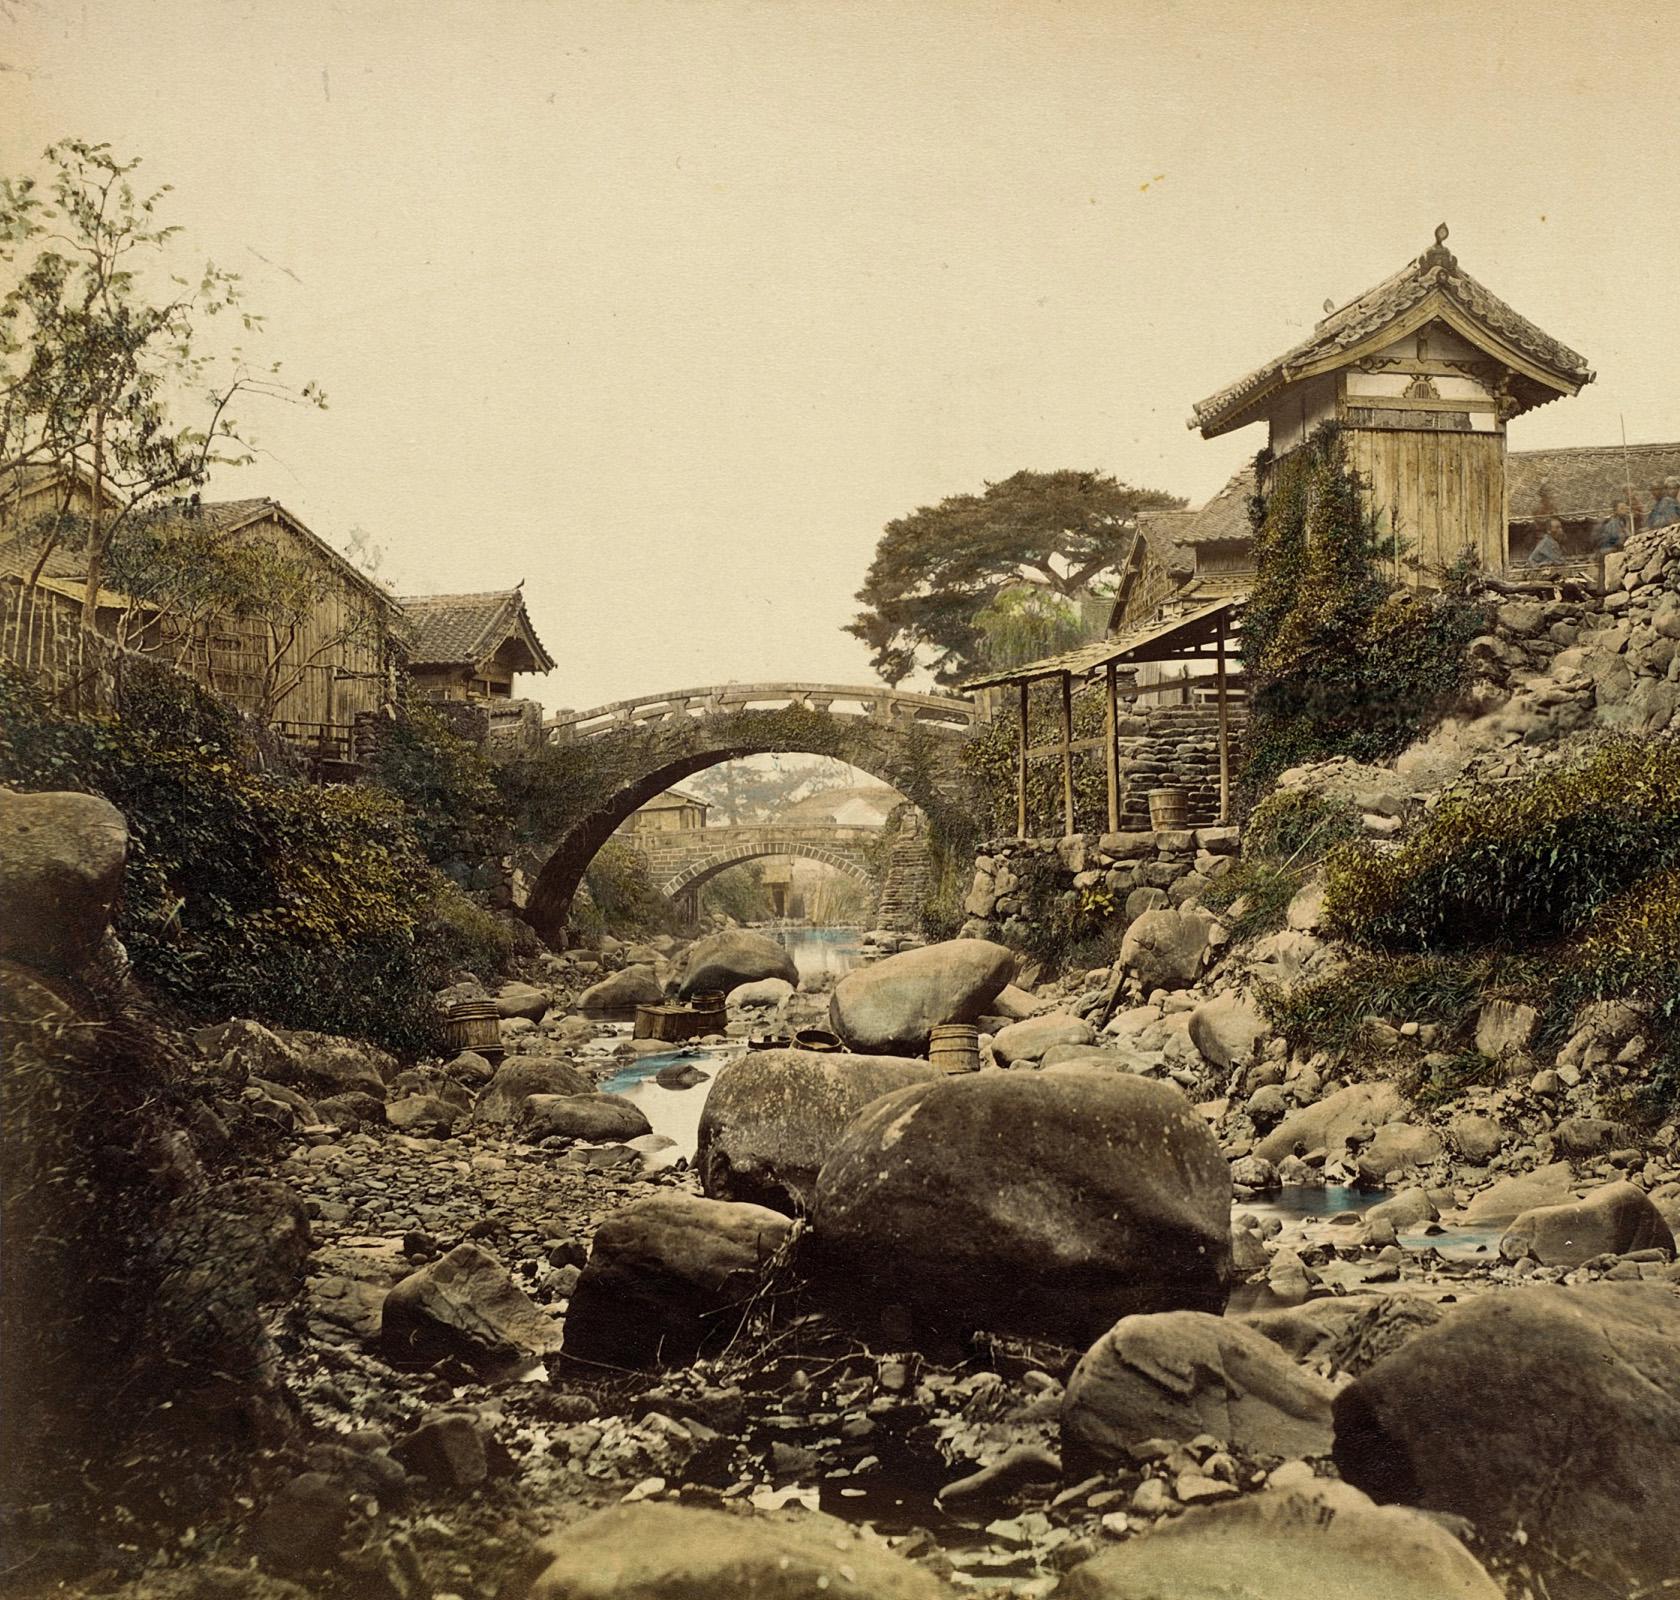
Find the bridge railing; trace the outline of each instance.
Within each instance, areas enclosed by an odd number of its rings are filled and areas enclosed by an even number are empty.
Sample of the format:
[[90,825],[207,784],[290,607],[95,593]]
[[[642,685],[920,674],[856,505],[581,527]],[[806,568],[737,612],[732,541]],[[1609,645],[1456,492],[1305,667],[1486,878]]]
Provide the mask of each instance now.
[[581,711],[562,711],[544,722],[546,736],[555,741],[582,740],[637,727],[653,727],[732,711],[785,709],[794,706],[901,729],[924,726],[945,732],[964,732],[987,717],[979,702],[964,698],[903,692],[882,688],[801,683],[754,683],[691,688],[622,700]]

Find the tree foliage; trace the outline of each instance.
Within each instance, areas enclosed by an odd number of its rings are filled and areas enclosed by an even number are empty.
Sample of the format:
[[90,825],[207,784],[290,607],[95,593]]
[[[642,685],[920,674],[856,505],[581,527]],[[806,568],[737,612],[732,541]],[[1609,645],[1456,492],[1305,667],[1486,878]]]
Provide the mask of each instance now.
[[[256,333],[262,320],[245,307],[240,276],[207,263],[188,275],[178,270],[177,227],[158,222],[157,211],[170,187],[138,191],[130,179],[140,162],[116,158],[108,145],[68,139],[47,148],[45,182],[31,175],[0,179],[0,261],[16,282],[0,300],[0,495],[27,482],[32,471],[58,472],[65,493],[59,516],[44,534],[42,560],[53,545],[72,537],[85,546],[88,572],[83,616],[90,626],[112,544],[128,529],[161,508],[196,495],[214,464],[249,460],[249,440],[234,412],[239,402],[253,396],[324,404],[313,384],[293,392],[279,381],[277,363],[259,369],[237,343],[217,351],[201,337],[207,320],[224,316],[245,334]],[[77,481],[92,484],[92,511],[85,519],[70,516]]]
[[872,667],[887,683],[896,684],[920,666],[930,667],[939,684],[953,685],[985,664],[987,635],[981,616],[1004,591],[1026,583],[1067,600],[1089,592],[1093,583],[1127,557],[1139,510],[1182,507],[1183,500],[1155,490],[1135,488],[1099,471],[1060,470],[1046,473],[1023,471],[986,486],[981,494],[958,494],[887,524],[858,598],[864,608],[846,629],[873,649]]

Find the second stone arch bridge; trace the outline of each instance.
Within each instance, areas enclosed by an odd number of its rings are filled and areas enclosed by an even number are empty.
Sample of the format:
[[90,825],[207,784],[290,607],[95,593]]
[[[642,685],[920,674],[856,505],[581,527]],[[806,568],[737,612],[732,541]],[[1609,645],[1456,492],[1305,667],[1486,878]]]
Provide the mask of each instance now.
[[[966,698],[895,691],[886,687],[788,682],[735,684],[668,691],[559,714],[544,723],[547,740],[573,753],[576,817],[545,849],[525,914],[541,935],[556,945],[562,944],[573,897],[593,856],[638,808],[698,772],[726,761],[761,753],[801,753],[836,757],[893,787],[931,819],[960,830],[964,825],[958,756],[964,741],[984,716],[979,704]],[[833,863],[842,871],[871,882],[868,870],[850,850],[835,849]],[[810,848],[764,848],[762,838],[751,845],[754,855],[805,855],[829,845],[810,841]]]
[[624,840],[643,856],[660,891],[673,899],[737,864],[770,857],[794,857],[820,862],[869,887],[878,887],[871,847],[879,840],[881,831],[878,827],[812,824],[808,825],[743,825],[695,828],[631,835]]

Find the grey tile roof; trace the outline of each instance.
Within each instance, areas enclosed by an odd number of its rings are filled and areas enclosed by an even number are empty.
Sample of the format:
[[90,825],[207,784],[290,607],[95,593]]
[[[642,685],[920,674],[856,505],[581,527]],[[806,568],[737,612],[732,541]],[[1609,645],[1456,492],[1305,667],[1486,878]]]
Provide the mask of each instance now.
[[1582,356],[1538,328],[1460,268],[1455,257],[1445,248],[1445,226],[1437,232],[1437,243],[1397,273],[1321,320],[1306,340],[1194,406],[1189,425],[1209,436],[1224,430],[1249,405],[1328,358],[1358,346],[1437,292],[1464,314],[1559,379],[1566,393],[1592,381],[1593,373]]
[[1650,509],[1648,489],[1653,480],[1680,475],[1680,443],[1651,443],[1626,446],[1571,447],[1510,453],[1506,456],[1510,522],[1522,522],[1554,515],[1566,520],[1609,517],[1617,500],[1628,497],[1630,476],[1634,501],[1644,510]]
[[404,611],[410,666],[480,666],[511,636],[523,636],[540,667],[525,670],[550,670],[555,663],[537,637],[527,615],[521,590],[517,589],[471,594],[405,596],[398,600]]

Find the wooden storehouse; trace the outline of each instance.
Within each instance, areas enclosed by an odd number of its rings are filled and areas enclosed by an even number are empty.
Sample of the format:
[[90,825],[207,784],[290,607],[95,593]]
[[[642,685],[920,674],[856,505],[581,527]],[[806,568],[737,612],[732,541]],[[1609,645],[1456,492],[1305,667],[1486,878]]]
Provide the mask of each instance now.
[[[394,694],[396,599],[271,498],[163,506],[149,513],[217,541],[231,541],[261,551],[259,592],[273,600],[212,609],[180,607],[165,588],[142,595],[122,591],[114,578],[99,592],[95,627],[107,640],[169,662],[310,753],[332,760],[347,760],[355,716],[389,706]],[[73,539],[53,540],[46,531],[54,524],[86,519],[93,509],[93,480],[86,472],[45,470],[14,476],[0,488],[0,604],[9,628],[0,647],[31,670],[50,678],[66,664],[79,627],[88,563]]]
[[1464,271],[1446,245],[1447,228],[1440,226],[1433,245],[1392,277],[1345,305],[1328,309],[1307,339],[1195,406],[1189,424],[1209,439],[1263,421],[1274,457],[1287,455],[1323,421],[1335,419],[1343,428],[1351,466],[1363,475],[1378,517],[1397,529],[1420,584],[1466,555],[1485,568],[1507,563],[1506,426],[1511,419],[1552,400],[1573,395],[1594,377],[1583,358],[1527,320]]
[[683,790],[670,789],[658,795],[631,814],[622,831],[633,834],[665,833],[705,828],[710,807],[708,803]]
[[407,648],[406,673],[418,689],[430,698],[447,701],[512,699],[517,672],[547,673],[556,665],[532,627],[520,587],[511,590],[469,594],[410,596],[401,599]]

